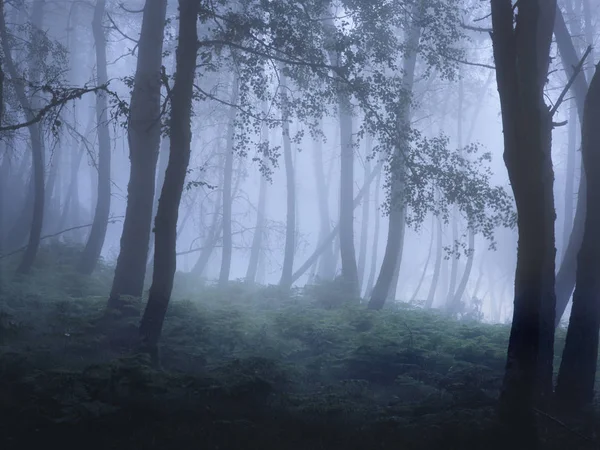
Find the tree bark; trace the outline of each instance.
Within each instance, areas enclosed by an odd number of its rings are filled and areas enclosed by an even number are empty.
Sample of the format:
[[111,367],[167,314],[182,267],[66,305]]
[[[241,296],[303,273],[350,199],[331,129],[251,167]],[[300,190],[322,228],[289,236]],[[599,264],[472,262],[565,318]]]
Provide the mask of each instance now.
[[[31,141],[32,171],[31,185],[32,190],[33,208],[29,230],[29,241],[22,259],[17,269],[17,273],[22,274],[29,273],[33,265],[40,243],[43,221],[45,189],[44,182],[44,151],[40,125],[35,123],[28,127]],[[34,103],[28,98],[23,84],[17,80],[21,79],[13,60],[9,42],[9,38],[4,15],[0,19],[0,34],[4,56],[4,64],[9,75],[14,82],[13,86],[19,103],[24,112],[26,120],[32,120],[34,116]],[[44,2],[39,0],[34,3],[32,15],[33,25],[39,29],[42,21]],[[29,207],[26,203],[25,208]]]
[[[78,269],[81,274],[90,275],[94,270],[100,257],[106,234],[110,212],[111,194],[111,151],[107,107],[107,94],[101,91],[96,93],[96,120],[98,132],[98,184],[97,199],[93,222],[87,242],[80,259]],[[105,0],[97,0],[92,24],[96,53],[97,83],[101,85],[108,83],[106,53],[106,42],[103,24],[103,19],[105,12]]]
[[130,107],[128,134],[130,165],[130,174],[127,203],[120,244],[120,249],[107,308],[117,308],[121,305],[121,295],[142,297],[151,232],[156,169],[161,139],[161,76],[162,54],[166,13],[166,0],[147,0],[145,4],[139,41],[137,65]]
[[582,245],[578,255],[576,282],[572,310],[556,386],[556,395],[562,406],[578,409],[591,405],[594,400],[594,389],[597,366],[600,323],[600,281],[597,276],[600,271],[600,241],[597,237],[597,232],[600,227],[600,178],[596,175],[600,170],[600,72],[597,65],[595,74],[591,81],[586,100],[584,116],[582,123],[582,156],[587,176],[587,207]]
[[374,284],[377,267],[378,248],[380,225],[380,219],[381,215],[379,209],[380,208],[379,201],[379,196],[381,185],[381,172],[379,172],[377,176],[377,182],[376,180],[374,199],[375,211],[374,232],[371,259],[369,276],[365,287],[364,296],[366,297],[370,297]]
[[287,101],[287,81],[285,76],[282,72],[280,75],[282,94],[282,132],[286,181],[286,235],[282,273],[279,284],[283,289],[289,289],[292,284],[293,267],[294,259],[296,235],[296,195],[294,169],[290,137],[289,116]]
[[176,239],[178,212],[191,153],[191,110],[198,44],[197,21],[200,8],[200,0],[179,0],[179,26],[178,47],[176,53],[176,71],[174,84],[172,89],[170,129],[171,136],[169,161],[155,221],[155,248],[153,278],[146,307],[140,325],[140,334],[144,349],[154,357],[154,361],[158,362],[157,346],[171,295],[176,267]]
[[443,252],[442,237],[442,223],[440,218],[436,216],[437,230],[437,234],[436,257],[433,275],[430,287],[426,301],[425,308],[430,309],[433,305],[440,275],[442,262]]
[[515,281],[513,321],[508,345],[506,369],[500,399],[501,415],[514,431],[513,438],[529,448],[538,447],[534,408],[548,400],[552,392],[555,299],[554,288],[555,242],[554,229],[555,215],[553,191],[553,172],[551,156],[551,136],[552,118],[544,101],[544,88],[547,78],[556,0],[531,0],[520,3],[515,27],[511,0],[491,0],[493,33],[493,46],[497,83],[501,107],[504,138],[504,158],[517,207],[519,235]]
[[[367,187],[362,204],[362,211],[361,226],[360,241],[358,263],[358,269],[359,285],[362,291],[364,287],[364,283],[366,259],[369,223],[370,201],[370,189],[368,185]],[[365,140],[364,167],[364,177],[367,177],[371,170],[370,158],[369,158],[372,148],[372,136],[368,133]]]
[[[574,289],[577,267],[577,257],[583,237],[586,209],[586,180],[585,171],[582,163],[575,217],[571,234],[558,271],[556,275],[556,303],[555,326],[559,324]],[[574,46],[563,16],[559,8],[557,6],[554,27],[554,32],[562,63],[568,77],[571,78],[580,59]],[[585,101],[588,85],[584,73],[579,73],[575,79],[572,88],[580,121],[582,121]]]
[[[228,284],[230,272],[232,255],[232,206],[233,198],[232,194],[233,172],[234,146],[234,138],[236,111],[235,107],[231,106],[229,112],[226,142],[226,149],[224,171],[222,201],[223,201],[222,214],[222,228],[223,238],[222,258],[218,283],[220,287],[224,287]],[[230,104],[235,105],[238,99],[239,80],[236,74],[233,77]]]
[[406,41],[406,53],[403,58],[403,78],[402,83],[406,98],[401,108],[398,121],[399,133],[399,140],[390,161],[390,202],[388,238],[381,268],[368,305],[369,309],[379,310],[383,307],[395,279],[397,285],[397,271],[399,271],[403,246],[405,223],[405,201],[403,188],[406,165],[404,160],[406,149],[409,144],[408,138],[410,123],[412,91],[413,91],[415,69],[421,32],[421,27],[417,24],[418,18],[415,18],[415,22],[412,26]]

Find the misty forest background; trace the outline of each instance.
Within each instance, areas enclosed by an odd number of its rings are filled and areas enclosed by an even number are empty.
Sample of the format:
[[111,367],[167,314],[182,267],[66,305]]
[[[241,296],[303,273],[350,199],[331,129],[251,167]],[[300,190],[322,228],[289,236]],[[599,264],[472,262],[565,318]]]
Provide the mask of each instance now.
[[221,448],[524,448],[598,448],[595,392],[600,324],[600,123],[599,6],[595,0],[339,0],[130,0],[0,0],[0,429],[5,449],[52,443],[93,448],[163,448],[167,446]]

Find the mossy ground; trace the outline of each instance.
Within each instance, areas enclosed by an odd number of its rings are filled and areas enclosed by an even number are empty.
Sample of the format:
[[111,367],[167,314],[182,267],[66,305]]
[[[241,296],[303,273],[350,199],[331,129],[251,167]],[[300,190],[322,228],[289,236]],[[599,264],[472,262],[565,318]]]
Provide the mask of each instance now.
[[[94,277],[83,278],[75,274],[72,264],[74,250],[56,245],[42,251],[35,274],[5,283],[0,301],[0,449],[56,448],[113,449],[330,449],[505,449],[502,430],[496,424],[494,406],[501,380],[509,327],[453,320],[434,312],[400,304],[378,312],[367,311],[364,306],[340,297],[334,283],[285,293],[277,288],[234,283],[225,291],[206,285],[195,289],[189,276],[179,275],[163,333],[160,351],[162,370],[152,368],[147,358],[132,351],[131,345],[143,304],[133,298],[124,315],[111,318],[108,328],[104,311],[112,270],[102,266]],[[575,433],[578,429],[588,437],[596,425],[568,422],[566,428],[546,416],[538,418],[545,449],[598,448]],[[559,356],[565,332],[559,332],[557,350]]]

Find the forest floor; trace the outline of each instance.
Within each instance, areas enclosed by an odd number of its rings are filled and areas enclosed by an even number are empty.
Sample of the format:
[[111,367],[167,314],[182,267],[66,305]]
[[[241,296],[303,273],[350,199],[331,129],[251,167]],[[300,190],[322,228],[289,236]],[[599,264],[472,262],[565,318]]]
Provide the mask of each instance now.
[[[102,266],[94,277],[84,278],[74,273],[72,249],[57,247],[41,253],[35,273],[26,278],[5,280],[0,298],[0,449],[26,449],[51,445],[63,449],[276,449],[280,450],[477,449],[505,448],[501,429],[496,425],[494,408],[504,366],[509,327],[456,320],[401,303],[378,312],[366,311],[363,305],[345,301],[333,285],[321,285],[285,293],[275,287],[249,286],[235,282],[224,292],[210,286],[194,287],[190,278],[179,273],[160,344],[161,370],[153,369],[146,357],[134,354],[128,344],[136,334],[142,303],[131,299],[127,313],[111,319],[112,327],[107,330],[104,310],[111,279],[111,268]],[[567,422],[543,415],[538,420],[545,449],[598,448],[587,436],[600,428],[595,423]],[[564,331],[558,331],[557,355],[564,344]]]

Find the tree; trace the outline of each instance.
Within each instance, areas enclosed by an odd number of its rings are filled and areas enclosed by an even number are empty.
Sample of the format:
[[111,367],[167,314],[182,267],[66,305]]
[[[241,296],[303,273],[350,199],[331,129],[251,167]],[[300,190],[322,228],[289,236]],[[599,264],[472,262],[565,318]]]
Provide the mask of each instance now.
[[552,381],[555,307],[554,280],[555,239],[554,232],[555,211],[554,206],[551,149],[552,116],[544,101],[544,91],[550,59],[549,55],[556,7],[556,0],[522,0],[517,5],[516,21],[511,0],[491,0],[493,50],[501,108],[504,139],[504,159],[516,203],[518,232],[517,266],[515,276],[514,311],[508,347],[506,368],[500,399],[502,416],[513,426],[521,445],[537,446],[534,417],[534,406],[548,399],[552,392]]
[[179,0],[179,28],[178,45],[176,53],[176,73],[171,95],[170,142],[170,154],[163,187],[159,201],[154,230],[155,236],[155,248],[153,277],[148,300],[140,325],[140,334],[143,348],[154,356],[154,361],[158,362],[157,346],[170,299],[176,267],[176,240],[178,212],[191,153],[191,114],[198,43],[197,21],[200,8],[200,0]]
[[393,283],[397,279],[395,275],[399,269],[404,237],[406,200],[405,202],[404,185],[406,181],[406,160],[407,150],[410,140],[410,131],[411,100],[415,74],[415,70],[421,35],[421,27],[419,23],[420,8],[418,6],[413,9],[414,18],[405,43],[406,52],[403,56],[403,81],[402,86],[405,96],[404,101],[399,106],[398,121],[399,137],[390,162],[389,225],[388,238],[380,272],[372,292],[370,300],[368,305],[369,309],[381,309],[384,305]]
[[283,70],[280,77],[281,81],[280,88],[282,92],[282,131],[284,158],[286,177],[286,233],[283,265],[281,278],[279,285],[285,289],[289,289],[292,284],[293,267],[296,241],[296,196],[294,172],[290,134],[288,106],[287,80]]
[[577,409],[591,405],[594,399],[594,389],[597,367],[600,324],[600,283],[597,275],[600,270],[600,242],[597,237],[597,231],[600,227],[600,181],[596,175],[600,170],[600,69],[596,65],[596,72],[590,84],[586,99],[582,127],[582,156],[586,173],[587,192],[586,199],[586,213],[582,244],[578,254],[576,284],[568,329],[556,386],[556,395],[561,405]]
[[121,248],[117,261],[108,307],[113,308],[118,306],[121,294],[140,297],[143,290],[151,231],[156,168],[161,138],[161,71],[164,28],[166,13],[166,0],[148,0],[145,5],[138,48],[138,56],[130,107],[128,126],[128,138],[131,164],[127,203],[120,244]]
[[[28,245],[16,271],[21,274],[27,274],[31,270],[40,244],[43,222],[45,192],[44,169],[44,149],[39,120],[40,115],[39,102],[27,95],[23,81],[19,76],[17,67],[13,59],[9,35],[4,14],[0,18],[0,37],[2,41],[2,48],[4,55],[4,62],[7,72],[14,83],[14,89],[20,106],[24,113],[31,141],[32,169],[32,175],[30,183],[30,193],[27,198],[33,200],[31,221],[29,225],[29,238]],[[44,2],[39,0],[34,3],[34,8],[32,12],[33,31],[31,36],[34,43],[41,44],[44,36],[41,30],[42,23]],[[39,73],[35,66],[39,63],[40,56],[34,52],[30,61],[33,66],[33,73]],[[30,205],[26,204],[22,210],[27,218]]]
[[[111,148],[107,110],[108,108],[106,92],[99,91],[96,95],[96,121],[98,132],[98,192],[93,222],[87,242],[80,259],[78,269],[80,273],[89,275],[94,271],[100,256],[104,242],[110,213],[111,193]],[[97,0],[92,21],[92,28],[96,51],[96,61],[97,83],[105,86],[108,82],[106,54],[106,40],[104,32],[103,22],[106,0]]]
[[228,120],[225,150],[225,155],[222,200],[222,236],[223,241],[222,258],[219,279],[219,286],[225,287],[229,280],[233,247],[232,238],[232,207],[233,197],[232,193],[233,175],[234,145],[237,108],[234,106],[238,103],[240,79],[235,73],[232,79],[231,95]]
[[[586,191],[587,187],[585,170],[582,165],[576,208],[573,226],[556,278],[556,303],[555,326],[559,324],[573,291],[575,284],[577,265],[577,257],[583,237],[586,209]],[[580,122],[583,120],[585,99],[587,94],[588,84],[584,73],[578,73],[577,67],[581,66],[576,50],[561,12],[557,7],[554,27],[554,31],[562,63],[567,75],[574,80],[572,85],[575,102]]]

